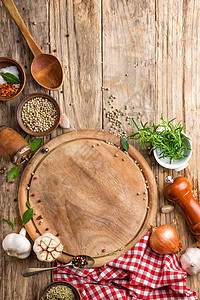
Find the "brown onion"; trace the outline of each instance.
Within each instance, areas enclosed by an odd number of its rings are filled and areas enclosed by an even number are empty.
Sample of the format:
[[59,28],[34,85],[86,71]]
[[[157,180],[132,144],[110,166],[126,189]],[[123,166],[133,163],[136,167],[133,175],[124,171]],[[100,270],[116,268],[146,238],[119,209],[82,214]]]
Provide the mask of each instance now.
[[167,225],[163,225],[159,227],[154,227],[153,225],[149,225],[151,226],[151,233],[149,241],[149,244],[152,250],[160,254],[173,254],[178,252],[182,249],[183,249],[182,245],[179,241],[179,238],[177,233],[175,229],[171,226]]

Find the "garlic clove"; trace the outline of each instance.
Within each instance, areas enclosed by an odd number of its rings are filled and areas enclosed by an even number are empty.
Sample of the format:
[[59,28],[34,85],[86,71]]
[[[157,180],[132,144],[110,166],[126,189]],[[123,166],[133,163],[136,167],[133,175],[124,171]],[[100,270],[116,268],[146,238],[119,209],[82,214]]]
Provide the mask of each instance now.
[[47,251],[41,251],[43,252],[39,253],[38,258],[40,261],[46,261],[48,253]]
[[56,251],[52,251],[54,252],[51,252],[51,255],[55,258],[53,259],[57,259],[60,255],[60,253]]
[[43,242],[43,239],[40,243],[40,247],[41,246],[43,250],[46,250],[48,246]]
[[53,247],[49,247],[48,250],[50,252],[54,251],[56,249]]
[[39,245],[35,248],[35,252],[38,253],[42,251],[43,251],[42,247]]
[[53,256],[52,257],[51,253],[48,253],[47,257],[47,261],[50,262],[54,261],[55,260]]
[[52,239],[49,245],[49,247],[53,247],[54,248],[58,246],[59,244],[59,242],[57,241],[58,240]]
[[47,236],[46,236],[42,238],[42,240],[48,247],[51,241],[51,238]]
[[58,252],[62,252],[63,248],[63,246],[64,245],[60,244],[56,247],[56,251]]
[[69,119],[64,112],[61,117],[60,124],[61,127],[65,129],[67,129],[71,128],[71,125]]

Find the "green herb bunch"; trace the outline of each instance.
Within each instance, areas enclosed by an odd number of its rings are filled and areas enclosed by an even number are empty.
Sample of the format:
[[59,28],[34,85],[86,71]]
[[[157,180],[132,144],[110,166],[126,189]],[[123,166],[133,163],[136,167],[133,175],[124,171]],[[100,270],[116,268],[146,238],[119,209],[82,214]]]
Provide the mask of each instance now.
[[182,121],[175,125],[171,123],[177,118],[172,119],[168,122],[165,121],[161,113],[161,123],[158,125],[153,124],[152,126],[148,126],[148,121],[144,125],[141,121],[141,129],[132,117],[132,120],[135,125],[137,130],[127,137],[141,142],[141,148],[146,148],[146,144],[151,143],[152,147],[149,153],[156,149],[160,150],[159,158],[164,158],[168,157],[171,163],[173,159],[177,160],[185,157],[185,151],[190,149],[185,145],[184,140],[189,139],[189,138],[182,135],[182,131],[186,131],[182,125]]

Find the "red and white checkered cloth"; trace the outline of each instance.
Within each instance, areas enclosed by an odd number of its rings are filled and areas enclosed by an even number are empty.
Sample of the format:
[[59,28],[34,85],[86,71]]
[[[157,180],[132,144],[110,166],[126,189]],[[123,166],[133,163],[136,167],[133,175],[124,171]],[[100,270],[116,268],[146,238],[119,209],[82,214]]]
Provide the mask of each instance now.
[[63,280],[67,281],[76,286],[80,293],[83,300],[122,300],[145,299],[151,299],[180,300],[184,299],[197,300],[196,293],[186,288],[186,272],[182,270],[177,255],[161,255],[152,251],[148,244],[149,237],[150,233],[147,233],[135,246],[124,254],[113,261],[106,264],[102,267],[83,270],[77,270],[71,267],[67,267],[60,269],[54,270],[54,281]]

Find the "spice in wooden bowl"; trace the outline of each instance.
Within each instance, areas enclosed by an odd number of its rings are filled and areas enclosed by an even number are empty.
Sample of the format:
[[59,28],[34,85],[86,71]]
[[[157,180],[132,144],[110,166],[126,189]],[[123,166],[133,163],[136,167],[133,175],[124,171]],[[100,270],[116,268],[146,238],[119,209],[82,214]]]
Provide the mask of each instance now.
[[20,104],[17,111],[17,116],[19,124],[23,130],[29,134],[36,136],[40,136],[47,135],[57,128],[60,122],[60,109],[58,103],[51,96],[44,94],[33,94],[26,97]]
[[24,71],[21,65],[16,61],[10,58],[2,57],[0,57],[0,101],[5,101],[13,99],[21,93],[25,85],[26,80],[26,76]]
[[43,291],[40,297],[40,300],[62,300],[60,299],[69,300],[81,300],[81,297],[77,289],[71,284],[67,282],[63,281],[56,281],[47,286]]

